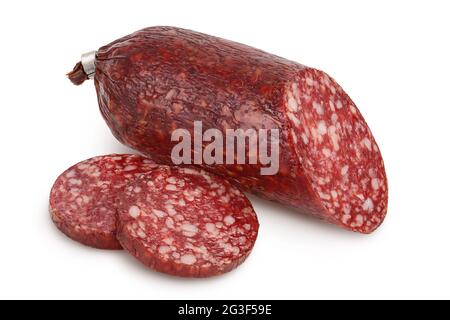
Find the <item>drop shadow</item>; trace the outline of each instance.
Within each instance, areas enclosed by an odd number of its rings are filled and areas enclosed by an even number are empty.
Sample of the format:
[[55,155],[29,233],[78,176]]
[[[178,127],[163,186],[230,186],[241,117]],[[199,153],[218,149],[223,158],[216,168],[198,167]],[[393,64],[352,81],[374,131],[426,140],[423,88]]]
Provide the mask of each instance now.
[[141,275],[149,278],[149,280],[157,280],[166,282],[172,284],[176,285],[183,284],[205,284],[218,283],[222,281],[226,281],[227,278],[232,277],[235,272],[239,272],[240,266],[233,270],[224,274],[210,277],[197,278],[191,277],[181,277],[173,275],[163,273],[152,269],[146,266],[131,255],[127,251],[123,250],[124,251],[118,251],[120,260],[131,270],[137,272]]
[[363,234],[344,229],[344,228],[334,225],[326,221],[308,214],[299,211],[293,208],[287,207],[275,202],[263,199],[250,194],[246,194],[254,206],[256,211],[259,207],[263,207],[265,210],[257,213],[259,217],[266,216],[273,214],[281,214],[286,220],[286,224],[302,224],[318,231],[330,234],[335,234],[338,236],[356,239],[368,239],[373,237],[377,232],[370,234]]

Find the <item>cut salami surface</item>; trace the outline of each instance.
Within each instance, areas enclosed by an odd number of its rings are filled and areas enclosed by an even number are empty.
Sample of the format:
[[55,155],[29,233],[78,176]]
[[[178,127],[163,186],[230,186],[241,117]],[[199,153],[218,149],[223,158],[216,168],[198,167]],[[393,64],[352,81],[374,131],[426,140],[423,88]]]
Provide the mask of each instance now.
[[235,268],[243,262],[251,252],[257,237],[259,225],[254,211],[249,201],[242,192],[225,180],[202,170],[187,168],[160,166],[131,183],[120,198],[118,208],[118,224],[117,237],[123,247],[145,265],[160,272],[183,277],[207,277],[222,274]]
[[156,166],[152,160],[136,155],[113,155],[95,157],[81,162],[71,167],[58,177],[53,186],[50,196],[50,211],[51,217],[57,227],[65,234],[74,240],[91,247],[103,249],[122,249],[115,236],[116,232],[116,203],[117,197],[124,189],[131,179],[134,179],[141,174],[147,172]]
[[[99,49],[95,62],[96,69],[94,77],[101,112],[113,133],[121,142],[151,157],[159,163],[172,164],[171,152],[176,142],[171,141],[171,133],[178,128],[186,129],[193,136],[194,121],[202,121],[203,130],[218,129],[225,134],[226,129],[278,129],[280,133],[279,156],[279,171],[274,175],[261,175],[261,164],[227,164],[201,165],[204,169],[229,178],[243,190],[295,208],[351,230],[364,233],[371,233],[381,224],[387,212],[388,190],[386,174],[380,151],[367,124],[351,99],[333,79],[323,72],[238,43],[192,31],[171,27],[152,27],[134,33]],[[69,77],[76,85],[88,78],[79,63]],[[224,159],[229,157],[224,149]]]

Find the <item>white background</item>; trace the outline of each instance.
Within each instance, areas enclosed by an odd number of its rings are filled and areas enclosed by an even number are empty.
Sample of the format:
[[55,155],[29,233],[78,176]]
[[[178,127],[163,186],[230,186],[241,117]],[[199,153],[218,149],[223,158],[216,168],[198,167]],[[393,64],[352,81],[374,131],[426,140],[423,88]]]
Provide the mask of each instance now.
[[[0,298],[126,298],[164,299],[245,298],[251,299],[350,298],[450,298],[450,211],[449,207],[450,179],[449,125],[450,111],[450,6],[448,1],[207,1],[79,1],[0,1],[0,121],[0,135],[2,144],[0,186]],[[115,141],[98,111],[94,86],[91,81],[80,87],[73,87],[65,77],[83,53],[95,49],[131,32],[151,25],[170,25],[188,28],[248,44],[290,59],[327,71],[342,85],[359,107],[373,131],[383,153],[389,179],[390,197],[388,216],[381,228],[372,235],[355,234],[300,215],[276,205],[252,198],[261,223],[260,235],[253,253],[246,263],[232,273],[212,279],[188,280],[165,276],[146,269],[123,252],[105,252],[84,247],[68,239],[53,226],[47,213],[48,195],[55,178],[70,165],[92,156],[128,150]]]

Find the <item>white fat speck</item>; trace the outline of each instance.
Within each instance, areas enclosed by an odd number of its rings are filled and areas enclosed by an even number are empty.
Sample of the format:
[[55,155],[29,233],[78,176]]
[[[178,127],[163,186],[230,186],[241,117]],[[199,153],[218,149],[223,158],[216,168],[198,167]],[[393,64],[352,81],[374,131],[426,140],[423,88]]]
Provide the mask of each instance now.
[[79,197],[75,200],[76,202],[80,207],[83,203],[83,199],[80,197]]
[[335,87],[330,85],[329,87],[333,95],[336,94],[336,88]]
[[327,148],[323,148],[322,151],[322,152],[326,157],[330,157],[332,153],[331,154],[331,150]]
[[194,225],[189,223],[185,223],[181,225],[181,229],[186,232],[195,234],[196,232],[197,234],[198,228]]
[[357,196],[360,200],[364,200],[364,195],[362,194],[356,194],[356,198]]
[[225,243],[223,247],[225,252],[231,252],[233,247],[231,244],[227,243]]
[[365,138],[361,141],[362,146],[363,144],[370,152],[372,149],[372,144],[370,140],[367,137]]
[[170,177],[166,179],[166,181],[172,184],[176,184],[177,183],[177,179],[174,177]]
[[292,128],[291,131],[291,136],[295,145],[296,144],[298,143],[298,140],[294,130]]
[[325,121],[322,120],[321,122],[320,120],[317,126],[317,132],[322,135],[323,135],[327,133],[327,127]]
[[168,217],[165,222],[166,226],[170,229],[173,229],[174,227],[174,222],[172,218],[170,217]]
[[375,178],[377,176],[376,171],[375,169],[371,168],[368,170],[369,175],[371,178]]
[[198,175],[199,173],[198,171],[188,168],[184,168],[183,171],[185,174],[189,174]]
[[349,169],[349,167],[350,166],[346,165],[342,167],[341,170],[341,175],[343,176],[347,174]]
[[162,218],[166,216],[167,214],[163,211],[155,209],[154,210],[153,208],[152,213],[159,218]]
[[377,178],[373,178],[371,181],[371,185],[373,189],[374,190],[378,190],[380,185],[379,184],[379,179]]
[[338,195],[336,191],[337,190],[332,190],[331,193],[332,198],[335,199],[336,199]]
[[137,232],[137,234],[140,238],[145,239],[147,236],[145,232],[141,229],[140,228]]
[[303,144],[308,144],[309,142],[309,140],[306,134],[304,133],[302,133],[301,135],[302,141],[305,143]]
[[293,112],[297,112],[298,110],[298,105],[294,98],[290,93],[288,96],[288,109]]
[[184,254],[186,255],[182,255],[180,259],[180,262],[187,265],[191,265],[195,263],[197,260],[195,256],[191,254]]
[[202,176],[207,182],[211,184],[212,182],[211,177],[207,174],[202,174]]
[[318,192],[320,198],[325,200],[329,200],[331,199],[330,195],[326,194],[322,192]]
[[324,114],[324,109],[322,104],[315,101],[314,100],[312,104],[317,114],[322,115]]
[[180,258],[180,254],[177,252],[173,252],[172,255],[175,259],[179,259]]
[[367,198],[363,204],[362,208],[364,208],[362,209],[369,212],[369,213],[373,211],[374,207],[374,206],[373,202],[371,198]]
[[335,106],[333,101],[331,100],[329,100],[329,102],[330,110],[334,112],[335,110]]
[[299,119],[291,112],[288,112],[287,114],[289,118],[294,124],[295,126],[299,127],[301,123]]
[[137,166],[133,165],[127,165],[124,169],[124,171],[132,171],[137,169]]
[[196,189],[192,191],[192,195],[195,197],[200,197],[202,194],[202,190],[204,189],[200,188],[196,188]]
[[[77,188],[72,188],[71,187],[70,192],[72,195],[73,196],[77,196],[79,195],[81,190]],[[61,190],[63,192],[66,190],[63,190],[65,189]]]
[[86,204],[90,202],[92,198],[88,196],[84,195],[82,197],[84,203]]
[[71,170],[67,172],[66,175],[67,178],[72,178],[76,175],[76,171],[75,170]]
[[233,224],[234,224],[235,220],[233,217],[228,215],[229,216],[225,216],[223,220],[225,224],[229,226]]
[[93,172],[92,171],[91,176],[94,177],[100,177],[101,173],[98,169],[98,168]]
[[249,224],[244,224],[243,226],[246,231],[247,229],[247,231],[251,229],[251,225]]
[[342,217],[341,221],[343,222],[341,223],[347,224],[350,219],[351,219],[351,215],[347,214],[344,214]]
[[331,117],[331,120],[334,125],[338,120],[338,117],[336,113],[333,113]]
[[215,225],[216,224],[210,223],[206,223],[205,228],[208,232],[213,234],[217,233],[217,229]]
[[353,114],[356,114],[357,112],[355,106],[351,105],[350,104],[350,109]]
[[310,86],[314,86],[314,80],[309,77],[306,77],[305,82],[306,80],[306,84]]
[[140,208],[134,205],[130,207],[128,212],[131,217],[136,218],[140,215]]
[[71,178],[70,180],[69,178],[69,183],[73,185],[81,185],[82,183],[82,181],[78,179]]
[[180,199],[178,203],[180,206],[185,206],[186,204],[184,200],[185,199]]
[[230,199],[229,195],[224,195],[226,196],[223,196],[219,199],[224,203],[229,203]]
[[164,188],[169,191],[176,191],[177,189],[177,187],[175,185],[171,184],[168,185]]
[[[242,208],[242,212],[246,214],[251,214],[253,211],[251,207],[247,207],[243,209]],[[238,193],[238,195],[240,195],[240,191],[236,189],[236,190]]]
[[178,213],[173,206],[174,205],[169,204],[168,203],[165,207],[169,215],[172,216],[176,215]]
[[136,193],[140,193],[142,190],[142,188],[138,186],[137,185],[134,189],[135,194]]
[[363,216],[358,214],[355,218],[355,225],[356,227],[360,227],[362,226],[364,222],[364,218]]
[[163,239],[162,241],[168,245],[169,245],[169,246],[173,244],[174,239],[170,237]]
[[341,100],[337,100],[336,103],[336,107],[337,109],[341,109],[343,106],[342,101]]
[[350,206],[349,204],[345,204],[343,208],[344,213],[348,215],[350,214],[351,210]]
[[186,200],[191,202],[194,201],[194,197],[189,191],[185,190],[183,193],[185,197]]
[[162,245],[164,246],[160,246],[158,250],[159,253],[161,254],[165,254],[170,252],[171,250],[172,249],[168,246]]
[[339,137],[336,133],[336,127],[334,126],[330,126],[328,129],[328,134],[330,138],[333,145],[333,149],[336,151],[338,151],[340,147],[339,146],[339,142],[340,138]]

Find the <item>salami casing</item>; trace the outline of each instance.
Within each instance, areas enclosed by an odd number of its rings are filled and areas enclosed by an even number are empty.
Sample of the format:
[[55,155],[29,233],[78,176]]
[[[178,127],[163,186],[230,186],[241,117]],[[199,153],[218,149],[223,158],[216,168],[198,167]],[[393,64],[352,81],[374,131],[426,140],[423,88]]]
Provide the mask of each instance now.
[[[171,164],[171,151],[176,143],[171,141],[171,133],[178,128],[186,129],[193,135],[194,121],[201,121],[204,130],[218,129],[224,132],[228,129],[279,129],[279,171],[274,175],[261,175],[262,164],[202,164],[202,168],[228,178],[244,190],[314,215],[357,232],[370,233],[380,225],[386,215],[388,198],[388,187],[382,156],[369,128],[356,106],[339,85],[326,73],[241,44],[196,32],[172,27],[152,27],[131,34],[99,49],[96,55],[94,77],[101,113],[115,136],[123,143],[155,159],[158,163]],[[77,85],[89,77],[79,63],[68,77]]]
[[161,166],[141,176],[127,187],[123,196],[119,198],[117,238],[125,249],[147,266],[158,271],[178,276],[189,277],[207,277],[222,274],[235,268],[245,260],[253,248],[258,232],[259,225],[254,211],[249,201],[243,193],[224,179],[198,169]]
[[100,156],[83,161],[71,167],[59,176],[53,186],[50,196],[50,208],[51,218],[59,229],[70,238],[85,245],[101,249],[123,249],[116,238],[116,212],[117,198],[124,190],[129,181],[157,166],[151,160],[135,155],[114,155]]

